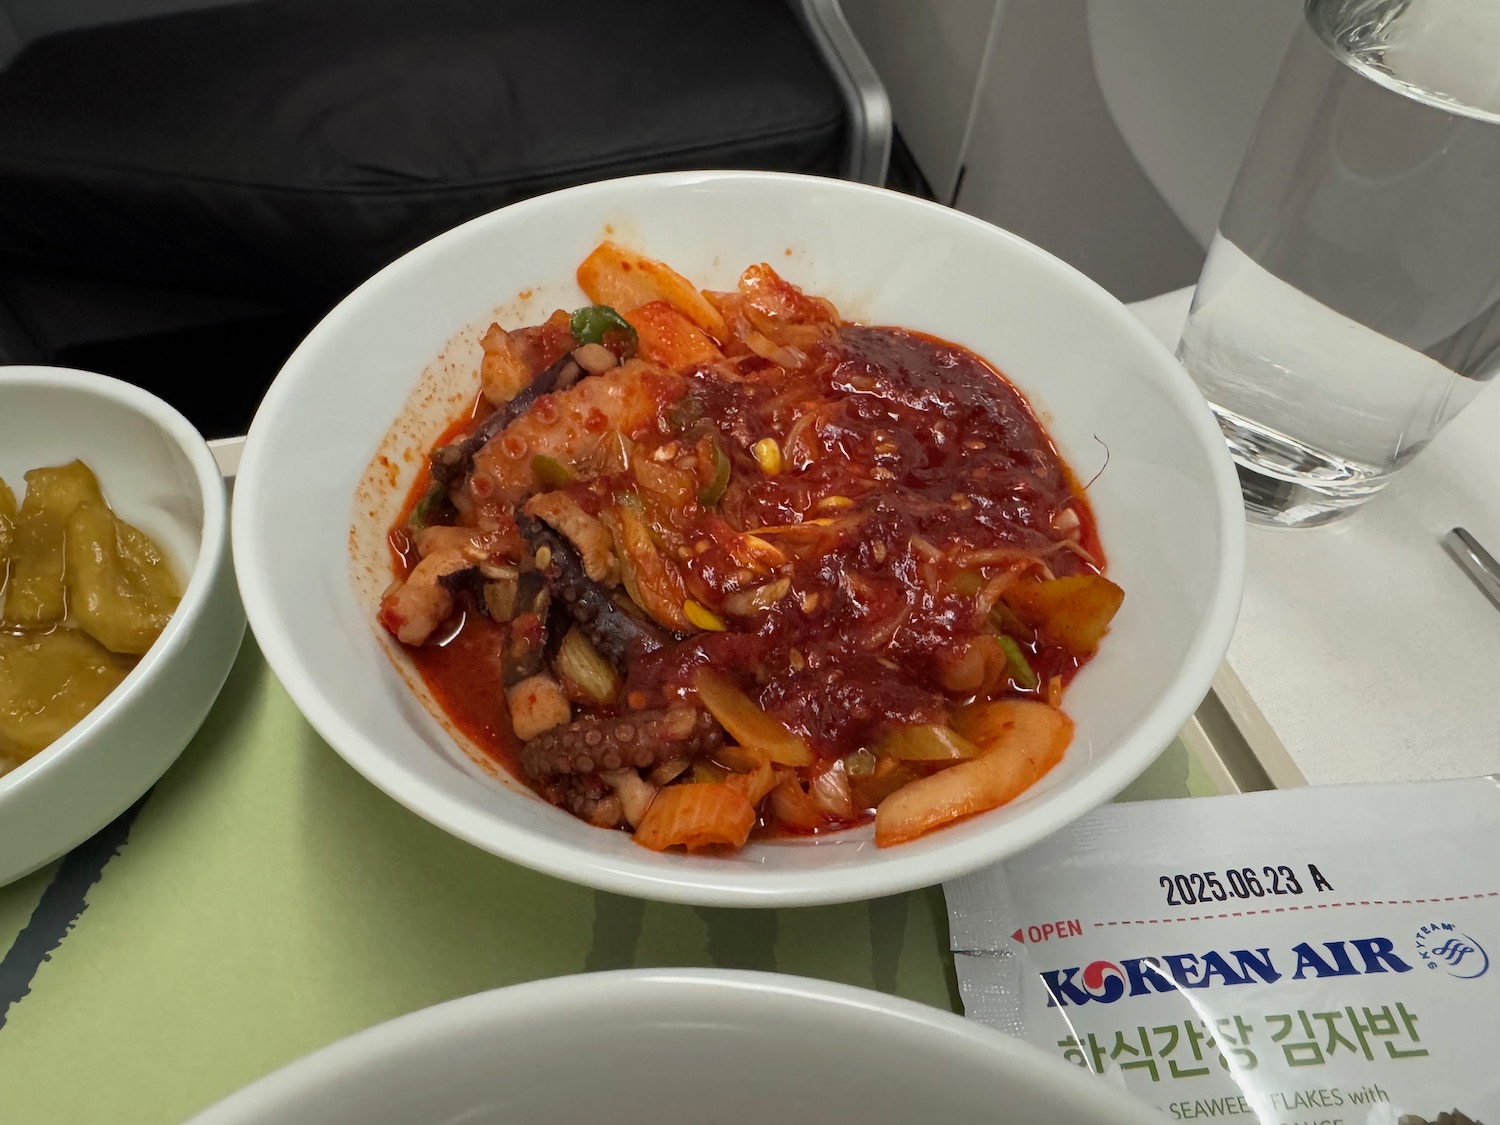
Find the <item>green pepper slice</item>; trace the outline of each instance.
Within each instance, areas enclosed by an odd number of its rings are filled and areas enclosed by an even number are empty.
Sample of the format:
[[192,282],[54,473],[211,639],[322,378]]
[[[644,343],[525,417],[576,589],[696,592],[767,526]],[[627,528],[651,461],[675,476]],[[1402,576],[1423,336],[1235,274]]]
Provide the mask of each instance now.
[[608,331],[620,331],[628,337],[632,350],[638,343],[638,333],[614,308],[604,305],[592,305],[575,310],[570,319],[570,328],[579,345],[601,342]]

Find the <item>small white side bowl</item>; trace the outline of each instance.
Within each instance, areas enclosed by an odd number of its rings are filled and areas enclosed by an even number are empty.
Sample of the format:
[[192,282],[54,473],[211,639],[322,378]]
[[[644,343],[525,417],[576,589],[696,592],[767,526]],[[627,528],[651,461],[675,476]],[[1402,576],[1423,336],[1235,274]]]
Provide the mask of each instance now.
[[0,368],[0,474],[21,497],[26,470],[82,459],[93,469],[111,506],[124,519],[148,533],[169,554],[185,584],[181,603],[161,636],[120,685],[65,736],[0,779],[0,886],[64,854],[123,812],[165,772],[201,724],[228,673],[243,637],[244,623],[228,547],[226,493],[215,461],[203,438],[177,411],[143,390],[104,376],[57,368],[20,366]]
[[1004,1125],[1046,1121],[1066,1125],[1160,1125],[1156,1109],[1031,1046],[932,1007],[850,987],[777,974],[697,970],[633,970],[543,980],[458,999],[383,1024],[315,1053],[249,1086],[195,1118],[188,1125],[345,1125],[407,1125],[411,1122],[565,1124],[606,1121],[614,1125],[810,1125],[857,1120],[863,1125],[904,1125],[929,1120],[954,1125]]

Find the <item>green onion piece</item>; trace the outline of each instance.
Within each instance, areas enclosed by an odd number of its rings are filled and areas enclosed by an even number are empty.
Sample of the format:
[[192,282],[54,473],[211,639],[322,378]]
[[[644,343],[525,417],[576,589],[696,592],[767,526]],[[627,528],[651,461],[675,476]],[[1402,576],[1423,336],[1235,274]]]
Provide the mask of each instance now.
[[563,681],[574,686],[594,704],[602,706],[613,703],[622,685],[619,675],[576,626],[565,635],[554,660],[554,670]]
[[1006,656],[1008,672],[1017,685],[1025,690],[1033,690],[1039,685],[1039,679],[1020,646],[1011,636],[1001,634],[995,638]]
[[544,454],[538,454],[532,458],[532,470],[538,485],[544,490],[555,490],[565,487],[575,479],[575,475],[569,467],[554,457]]
[[692,783],[715,783],[724,781],[729,775],[729,771],[711,762],[700,760],[694,762],[692,768]]
[[703,486],[698,495],[699,503],[706,507],[717,503],[723,496],[727,489],[730,480],[731,468],[729,459],[723,450],[718,439],[714,437],[712,445],[713,475],[709,482]]
[[438,513],[449,503],[447,486],[439,482],[434,484],[415,506],[408,521],[408,526],[414,530],[420,530],[430,525]]
[[954,575],[952,582],[952,587],[957,594],[964,596],[975,596],[982,590],[985,584],[984,580],[979,573],[969,570],[963,570]]
[[639,495],[633,491],[621,490],[613,493],[613,501],[622,508],[627,508],[639,515],[644,513],[644,505]]
[[694,395],[684,395],[669,406],[666,413],[666,418],[673,432],[680,433],[702,418],[704,409],[703,401]]
[[592,305],[575,310],[570,319],[570,328],[579,345],[601,342],[606,333],[613,330],[625,333],[633,349],[638,343],[637,331],[613,308],[605,305]]
[[1028,625],[1019,618],[1011,608],[1002,601],[997,601],[989,613],[988,617],[991,627],[998,633],[1014,636],[1031,636],[1033,632]]
[[887,728],[871,748],[876,756],[909,761],[952,761],[978,757],[981,752],[977,746],[945,724],[896,724]]

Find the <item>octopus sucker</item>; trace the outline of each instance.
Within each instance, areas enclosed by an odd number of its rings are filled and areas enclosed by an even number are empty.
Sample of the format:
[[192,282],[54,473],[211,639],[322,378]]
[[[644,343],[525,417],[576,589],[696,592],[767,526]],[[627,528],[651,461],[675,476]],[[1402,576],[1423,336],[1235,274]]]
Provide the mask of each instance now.
[[657,627],[632,615],[621,607],[607,589],[589,578],[579,551],[569,540],[550,526],[518,509],[516,513],[516,522],[529,548],[546,560],[540,569],[549,588],[560,601],[597,650],[618,669],[624,670],[630,657],[661,649],[669,640]]
[[586,716],[543,733],[526,742],[521,751],[521,765],[528,778],[545,779],[626,768],[646,769],[666,761],[695,759],[718,749],[724,742],[724,731],[707,712],[680,706],[635,712],[620,716]]
[[617,827],[623,816],[611,788],[596,774],[570,774],[553,776],[538,785],[538,791],[548,802],[600,827]]
[[475,454],[526,412],[543,396],[571,387],[586,372],[570,355],[564,355],[536,377],[512,399],[495,409],[470,435],[459,442],[435,450],[430,457],[430,467],[433,480],[443,484],[452,485],[468,476],[473,468]]

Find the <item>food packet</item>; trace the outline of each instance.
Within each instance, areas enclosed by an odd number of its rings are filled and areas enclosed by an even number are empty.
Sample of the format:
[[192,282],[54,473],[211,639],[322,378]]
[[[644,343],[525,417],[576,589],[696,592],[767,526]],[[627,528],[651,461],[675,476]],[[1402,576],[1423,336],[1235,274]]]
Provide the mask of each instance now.
[[958,980],[967,1014],[1102,1076],[1182,1122],[1228,1119],[1248,1125],[1414,1125],[1439,1121],[1500,1123],[1500,918],[1500,777],[1399,784],[1323,786],[1275,792],[1106,806],[1007,861],[945,885]]

